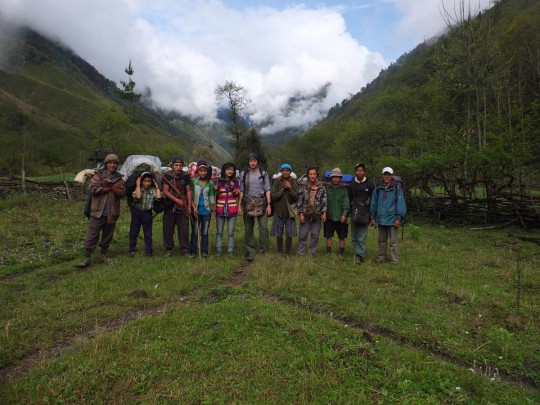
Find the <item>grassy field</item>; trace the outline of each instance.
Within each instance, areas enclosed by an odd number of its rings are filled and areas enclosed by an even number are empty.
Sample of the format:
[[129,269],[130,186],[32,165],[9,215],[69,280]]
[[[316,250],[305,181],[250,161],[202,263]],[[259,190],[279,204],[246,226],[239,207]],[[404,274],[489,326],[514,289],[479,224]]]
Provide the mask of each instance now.
[[[113,265],[101,264],[97,254],[93,266],[81,271],[73,267],[81,259],[87,222],[82,213],[82,204],[43,201],[39,196],[31,195],[0,202],[0,224],[4,232],[0,251],[0,403],[379,403],[383,404],[404,403],[540,403],[540,285],[538,245],[505,236],[508,230],[475,231],[432,225],[413,218],[405,229],[399,265],[353,264],[352,248],[348,240],[345,262],[324,253],[321,240],[319,257],[279,257],[272,242],[271,252],[247,265],[242,257],[243,227],[239,220],[235,256],[219,258],[213,256],[215,224],[211,228],[211,258],[192,260],[177,256],[165,259],[161,239],[161,216],[154,224],[155,257],[127,257],[129,216],[124,208],[112,249]],[[367,259],[375,257],[376,230],[368,236]],[[529,232],[527,236],[540,236],[538,232]]]

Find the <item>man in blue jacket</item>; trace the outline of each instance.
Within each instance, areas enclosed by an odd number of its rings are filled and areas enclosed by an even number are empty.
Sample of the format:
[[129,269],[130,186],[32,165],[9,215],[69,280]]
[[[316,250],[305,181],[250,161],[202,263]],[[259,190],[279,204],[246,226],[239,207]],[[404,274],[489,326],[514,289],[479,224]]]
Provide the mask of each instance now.
[[375,189],[372,196],[370,207],[371,225],[377,223],[379,231],[378,242],[378,250],[377,263],[382,263],[386,262],[386,254],[388,237],[390,237],[390,255],[392,264],[398,264],[398,230],[401,225],[402,220],[406,214],[406,205],[401,181],[397,178],[393,177],[393,169],[389,167],[385,167],[382,171],[382,182]]

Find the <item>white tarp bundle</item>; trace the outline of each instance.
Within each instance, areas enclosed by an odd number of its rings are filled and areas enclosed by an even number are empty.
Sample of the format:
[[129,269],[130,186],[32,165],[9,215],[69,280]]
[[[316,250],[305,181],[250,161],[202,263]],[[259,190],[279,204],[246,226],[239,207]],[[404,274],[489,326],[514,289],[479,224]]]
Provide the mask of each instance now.
[[140,170],[141,167],[145,167],[145,171],[149,171],[153,174],[160,174],[162,169],[161,168],[161,160],[157,157],[149,155],[132,155],[127,157],[118,173],[123,175],[124,179],[126,179],[134,172]]

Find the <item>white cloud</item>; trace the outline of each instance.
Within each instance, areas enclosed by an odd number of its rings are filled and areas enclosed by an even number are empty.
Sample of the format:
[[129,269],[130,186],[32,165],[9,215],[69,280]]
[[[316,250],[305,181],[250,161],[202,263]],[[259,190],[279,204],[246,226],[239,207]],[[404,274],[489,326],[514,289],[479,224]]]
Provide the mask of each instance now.
[[[401,37],[405,35],[414,37],[417,43],[441,33],[446,27],[443,8],[447,10],[451,16],[455,16],[455,11],[459,9],[461,0],[394,0],[396,6],[402,14],[402,17],[396,28],[397,37]],[[492,0],[464,0],[465,8],[474,14],[491,6]]]
[[[245,87],[253,101],[250,110],[252,119],[262,121],[272,116],[272,124],[265,132],[278,130],[290,125],[308,125],[323,117],[331,106],[354,93],[376,76],[385,63],[381,55],[370,51],[353,39],[347,31],[343,17],[336,9],[324,8],[309,9],[301,6],[293,6],[279,10],[269,7],[254,7],[241,11],[228,8],[220,1],[184,0],[40,0],[3,0],[0,10],[4,15],[26,24],[54,38],[58,38],[113,81],[126,80],[124,69],[131,58],[138,90],[149,87],[157,104],[197,117],[214,118],[216,112],[215,87],[231,79]],[[327,82],[331,83],[327,98],[318,103],[305,100],[297,102],[297,110],[284,112],[285,105],[291,96],[315,94]]]

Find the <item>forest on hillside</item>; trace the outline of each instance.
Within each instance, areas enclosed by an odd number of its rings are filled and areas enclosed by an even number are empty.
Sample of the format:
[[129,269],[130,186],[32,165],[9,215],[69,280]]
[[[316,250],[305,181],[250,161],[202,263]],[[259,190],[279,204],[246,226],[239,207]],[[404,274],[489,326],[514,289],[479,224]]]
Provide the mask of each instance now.
[[318,165],[327,169],[339,165],[350,172],[355,163],[363,160],[375,174],[384,166],[393,166],[408,184],[416,184],[430,194],[435,186],[442,187],[448,197],[473,196],[480,190],[488,197],[504,192],[525,192],[528,186],[540,182],[540,65],[540,2],[536,0],[500,0],[489,10],[473,18],[467,2],[461,0],[455,10],[443,10],[448,26],[447,34],[430,44],[423,43],[381,73],[377,79],[349,100],[329,111],[328,118],[301,136],[281,145],[274,154],[299,166]]

